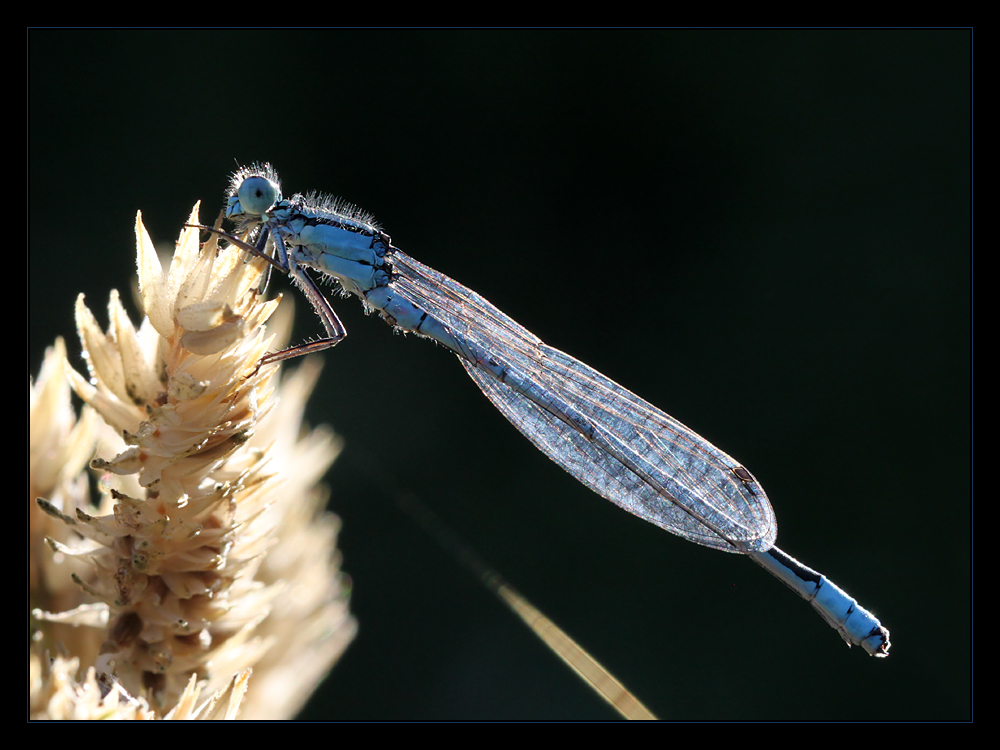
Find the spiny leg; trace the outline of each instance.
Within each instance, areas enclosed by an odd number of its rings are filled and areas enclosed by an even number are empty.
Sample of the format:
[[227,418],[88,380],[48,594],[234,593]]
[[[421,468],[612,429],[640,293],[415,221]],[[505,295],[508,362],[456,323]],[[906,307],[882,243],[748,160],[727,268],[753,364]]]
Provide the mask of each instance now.
[[[256,257],[262,258],[269,264],[268,277],[272,266],[289,276],[294,284],[301,290],[319,317],[327,334],[324,338],[294,346],[266,355],[259,361],[255,372],[262,366],[325,350],[334,346],[347,336],[346,329],[327,300],[312,279],[289,257],[283,241],[279,233],[274,233],[269,237],[267,228],[262,232],[261,239],[254,245],[217,228],[194,224],[187,226],[207,231],[225,239],[235,246]],[[265,250],[269,240],[275,245],[275,258]],[[266,281],[261,290],[266,289]]]

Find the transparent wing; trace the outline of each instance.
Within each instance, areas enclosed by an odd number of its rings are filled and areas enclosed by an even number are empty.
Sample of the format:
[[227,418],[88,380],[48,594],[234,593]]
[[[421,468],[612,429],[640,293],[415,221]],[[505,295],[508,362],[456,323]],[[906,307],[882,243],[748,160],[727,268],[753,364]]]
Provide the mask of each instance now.
[[439,320],[456,336],[473,343],[501,362],[528,376],[533,382],[577,410],[606,435],[612,436],[613,449],[593,442],[555,416],[467,360],[461,360],[471,377],[502,413],[543,452],[592,490],[628,511],[690,541],[727,552],[763,552],[773,546],[776,535],[775,515],[763,490],[744,467],[690,429],[589,366],[544,343],[476,293],[397,250],[391,257],[396,275],[391,286],[398,293]]

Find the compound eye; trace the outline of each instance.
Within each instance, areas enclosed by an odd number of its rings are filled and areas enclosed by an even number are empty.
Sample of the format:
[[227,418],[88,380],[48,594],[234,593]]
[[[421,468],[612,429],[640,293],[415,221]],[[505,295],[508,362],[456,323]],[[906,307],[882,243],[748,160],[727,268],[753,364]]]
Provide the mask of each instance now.
[[280,190],[274,182],[262,176],[254,176],[244,179],[238,189],[237,194],[243,213],[260,216],[264,214],[280,199]]

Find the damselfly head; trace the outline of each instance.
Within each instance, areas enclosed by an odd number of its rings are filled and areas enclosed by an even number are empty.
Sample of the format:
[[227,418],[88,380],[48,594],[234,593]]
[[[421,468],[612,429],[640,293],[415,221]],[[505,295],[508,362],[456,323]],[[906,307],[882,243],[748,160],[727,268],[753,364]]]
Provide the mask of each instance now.
[[250,166],[242,168],[233,174],[227,194],[226,218],[237,221],[246,221],[263,215],[282,199],[278,175],[269,164],[254,164]]

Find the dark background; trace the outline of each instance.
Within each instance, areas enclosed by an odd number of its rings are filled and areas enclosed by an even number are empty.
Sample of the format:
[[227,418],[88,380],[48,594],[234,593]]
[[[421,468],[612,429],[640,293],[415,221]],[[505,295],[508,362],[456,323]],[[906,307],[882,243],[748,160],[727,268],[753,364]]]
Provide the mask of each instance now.
[[[341,195],[375,213],[398,247],[484,295],[544,340],[582,359],[688,424],[748,466],[765,487],[778,513],[780,546],[851,592],[892,630],[893,654],[881,661],[847,647],[803,602],[747,560],[684,543],[588,492],[538,452],[503,419],[443,348],[396,335],[352,299],[334,302],[351,335],[330,353],[309,418],[335,426],[347,445],[329,477],[361,632],[302,716],[310,718],[612,718],[616,715],[393,505],[392,485],[417,495],[664,719],[968,719],[971,715],[971,35],[965,31],[39,31],[28,33],[28,195],[29,369],[36,374],[44,347],[61,334],[77,352],[72,309],[78,291],[100,312],[111,288],[127,290],[134,272],[133,222],[139,208],[155,241],[171,243],[197,198],[210,222],[235,165],[268,159],[281,174],[286,192],[320,190]],[[316,318],[300,309],[299,341],[320,331]]]

